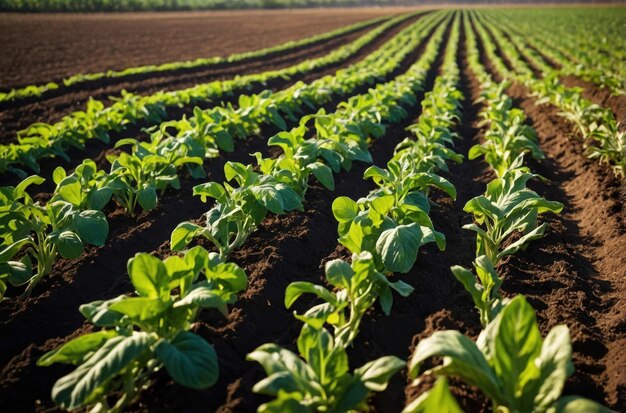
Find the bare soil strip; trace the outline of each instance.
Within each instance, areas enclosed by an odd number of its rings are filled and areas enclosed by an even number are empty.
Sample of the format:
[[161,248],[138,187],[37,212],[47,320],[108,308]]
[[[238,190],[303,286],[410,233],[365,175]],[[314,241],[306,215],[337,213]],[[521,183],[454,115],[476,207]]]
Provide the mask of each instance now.
[[224,56],[263,48],[333,30],[358,22],[386,15],[397,14],[406,10],[398,9],[364,8],[365,9],[272,10],[154,13],[95,13],[91,14],[69,13],[48,14],[0,13],[0,36],[3,40],[3,58],[0,62],[0,84],[3,89],[23,85],[42,83],[71,76],[77,73],[91,73],[109,70],[122,70],[129,67],[193,60],[199,57]]

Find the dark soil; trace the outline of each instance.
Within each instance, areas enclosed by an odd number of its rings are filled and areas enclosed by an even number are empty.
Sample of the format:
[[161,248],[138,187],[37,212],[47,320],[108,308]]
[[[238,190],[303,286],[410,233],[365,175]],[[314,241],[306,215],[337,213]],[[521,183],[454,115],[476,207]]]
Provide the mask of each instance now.
[[287,41],[300,39],[380,16],[401,13],[400,9],[363,8],[358,10],[332,9],[306,10],[267,10],[157,13],[30,14],[22,13],[0,13],[0,36],[3,40],[3,58],[0,62],[0,84],[3,89],[12,87],[42,83],[71,76],[78,73],[92,73],[110,70],[122,70],[129,67],[193,60],[201,57],[224,56],[273,46]]

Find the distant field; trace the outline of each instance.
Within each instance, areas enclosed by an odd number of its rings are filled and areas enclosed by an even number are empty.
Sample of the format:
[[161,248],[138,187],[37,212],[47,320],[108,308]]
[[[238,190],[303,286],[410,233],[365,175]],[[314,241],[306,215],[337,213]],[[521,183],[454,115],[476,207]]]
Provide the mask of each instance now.
[[81,72],[85,73],[110,69],[121,69],[131,66],[161,63],[242,52],[266,47],[335,29],[349,24],[379,16],[397,13],[399,10],[371,8],[354,10],[336,9],[315,10],[237,11],[165,13],[93,14],[0,14],[0,37],[2,41],[2,58],[0,62],[0,87],[4,88],[19,85],[48,81]]

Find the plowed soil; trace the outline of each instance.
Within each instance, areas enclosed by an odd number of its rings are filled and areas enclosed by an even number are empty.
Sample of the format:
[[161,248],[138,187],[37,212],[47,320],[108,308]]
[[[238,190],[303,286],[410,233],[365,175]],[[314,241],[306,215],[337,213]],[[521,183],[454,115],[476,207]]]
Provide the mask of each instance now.
[[[563,214],[541,218],[551,226],[545,238],[532,242],[528,249],[504,260],[499,267],[505,295],[525,294],[537,312],[542,334],[558,324],[568,324],[572,336],[575,372],[567,382],[565,393],[586,396],[619,411],[626,407],[626,357],[626,285],[623,281],[626,264],[626,233],[625,186],[607,168],[587,159],[580,140],[552,105],[539,106],[522,85],[513,84],[507,92],[528,116],[527,123],[535,128],[547,159],[527,162],[533,171],[547,177],[547,182],[533,181],[530,186],[542,196],[565,204]],[[246,269],[250,287],[240,295],[227,318],[211,312],[203,312],[194,330],[216,346],[221,372],[217,385],[201,392],[177,386],[163,371],[156,376],[153,384],[130,409],[136,412],[187,411],[252,412],[268,398],[251,393],[252,386],[265,376],[259,364],[246,362],[245,355],[264,342],[275,342],[293,350],[301,325],[283,305],[285,287],[292,281],[323,282],[324,262],[336,258],[349,258],[349,251],[338,245],[331,203],[337,196],[363,197],[373,186],[361,177],[367,165],[356,163],[351,171],[335,175],[336,190],[332,193],[315,184],[309,189],[304,211],[268,217],[231,259]],[[48,396],[54,381],[71,370],[63,366],[40,368],[35,365],[38,356],[89,329],[76,309],[82,303],[133,292],[125,271],[127,259],[141,250],[162,257],[170,255],[168,239],[172,228],[180,221],[197,218],[210,207],[190,195],[196,182],[184,177],[182,190],[165,194],[156,210],[130,219],[112,206],[107,211],[112,231],[105,247],[91,248],[77,261],[59,260],[51,277],[44,279],[30,299],[14,298],[0,306],[0,412],[57,411]],[[482,160],[466,161],[452,166],[446,176],[459,190],[456,201],[436,191],[431,216],[437,229],[446,234],[447,248],[442,252],[429,245],[422,249],[413,271],[397,277],[416,288],[407,299],[396,297],[390,317],[383,314],[377,306],[369,312],[349,353],[351,366],[356,368],[375,357],[393,354],[407,360],[418,341],[438,330],[457,329],[473,338],[480,332],[479,320],[470,298],[448,269],[454,264],[469,267],[474,256],[475,236],[461,227],[472,220],[462,209],[466,201],[482,193],[494,175]],[[457,127],[461,138],[454,149],[463,154],[485,134],[479,125],[480,86],[467,66],[463,35],[459,43],[458,63],[462,70],[460,89],[464,94],[462,123]],[[375,395],[370,402],[373,412],[399,412],[405,404],[430,387],[430,379],[414,386],[403,372],[393,378],[387,391]],[[403,129],[420,115],[420,107],[407,108],[410,115],[403,123],[389,126],[385,136],[371,145],[375,165],[384,166],[392,155],[394,146],[409,134]],[[257,151],[274,156],[261,138],[237,143],[235,152],[207,162],[208,180],[223,181],[223,164],[228,160],[250,162],[248,154]],[[491,406],[476,390],[453,380],[450,387],[466,412],[490,412]],[[587,97],[612,105],[612,99],[586,83]],[[442,52],[428,74],[424,89],[430,91],[442,60]],[[404,62],[397,74],[421,55],[423,44]],[[303,297],[294,310],[303,311],[315,302]],[[92,153],[100,160],[105,149],[100,147]],[[261,136],[269,137],[276,131],[266,127]],[[483,53],[484,64],[497,77]],[[567,80],[584,86],[579,79]],[[335,101],[326,109],[334,110]]]
[[2,45],[3,58],[0,62],[0,84],[2,88],[50,81],[81,73],[91,73],[110,69],[118,70],[133,66],[156,64],[167,62],[225,55],[259,49],[321,33],[364,20],[397,13],[395,9],[325,9],[321,10],[290,10],[227,12],[229,11],[180,13],[76,14],[20,14],[0,13],[0,36],[3,40]]

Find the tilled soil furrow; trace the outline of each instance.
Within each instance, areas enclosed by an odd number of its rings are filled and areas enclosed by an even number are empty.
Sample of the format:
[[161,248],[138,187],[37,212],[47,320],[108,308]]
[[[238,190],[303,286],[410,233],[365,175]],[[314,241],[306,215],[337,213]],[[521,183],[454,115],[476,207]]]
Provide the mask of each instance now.
[[[503,264],[505,280],[502,289],[508,294],[525,294],[537,311],[539,324],[543,334],[557,324],[568,324],[572,337],[575,372],[566,384],[565,393],[582,395],[617,409],[626,402],[626,376],[623,367],[626,362],[622,349],[626,342],[626,303],[623,299],[626,293],[623,277],[626,266],[626,232],[624,204],[624,184],[614,177],[609,169],[587,158],[582,143],[571,126],[558,114],[559,110],[551,105],[538,105],[526,88],[515,83],[507,92],[528,116],[529,124],[537,130],[541,147],[548,158],[542,161],[529,161],[531,170],[547,178],[547,183],[536,181],[530,184],[541,196],[564,203],[565,207],[561,215],[544,218],[550,225],[550,230],[545,238],[533,242],[525,252],[506,259]],[[495,78],[499,78],[489,65]]]

